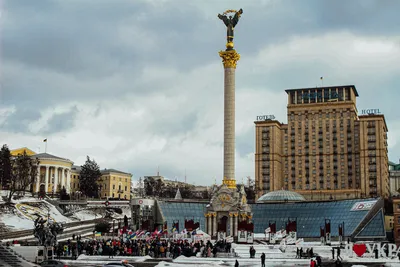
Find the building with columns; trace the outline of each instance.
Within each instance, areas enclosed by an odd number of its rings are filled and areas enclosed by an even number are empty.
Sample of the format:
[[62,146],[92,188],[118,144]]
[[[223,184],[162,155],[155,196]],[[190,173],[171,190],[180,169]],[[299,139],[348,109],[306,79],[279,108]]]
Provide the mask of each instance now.
[[37,158],[39,160],[38,171],[38,178],[34,187],[34,192],[39,194],[39,192],[48,194],[57,193],[64,187],[69,194],[70,190],[71,168],[73,164],[71,160],[53,155],[48,153],[41,153],[37,154],[33,151],[25,147],[13,150],[11,150],[11,156],[17,156],[23,154],[24,152],[29,156],[33,158]]
[[[49,194],[54,194],[59,193],[62,188],[65,188],[68,194],[76,194],[79,190],[79,180],[81,168],[82,167],[74,165],[71,160],[53,155],[48,153],[41,153],[37,154],[33,151],[25,147],[13,150],[11,150],[11,155],[15,157],[24,153],[33,158],[37,158],[39,160],[38,173],[38,178],[34,187],[34,193]],[[131,193],[131,184],[132,174],[113,169],[103,169],[101,172],[101,176],[98,181],[99,189],[99,196],[106,199],[111,198],[130,199]]]
[[35,192],[45,193],[49,194],[54,193],[54,194],[60,192],[62,188],[65,188],[67,193],[70,193],[71,189],[70,185],[71,175],[71,169],[73,162],[68,159],[63,158],[59,157],[46,153],[42,153],[32,156],[39,159],[38,173],[38,177],[35,188]]

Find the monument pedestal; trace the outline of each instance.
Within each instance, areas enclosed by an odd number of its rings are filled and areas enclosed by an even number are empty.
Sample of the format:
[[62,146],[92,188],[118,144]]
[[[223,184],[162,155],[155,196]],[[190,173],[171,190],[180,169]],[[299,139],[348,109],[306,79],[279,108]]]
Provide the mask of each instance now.
[[216,239],[226,238],[230,237],[236,240],[238,233],[239,225],[245,223],[251,223],[252,214],[251,209],[247,202],[246,193],[242,184],[240,191],[229,188],[225,183],[219,187],[215,186],[211,201],[207,208],[205,216],[206,218],[206,230],[209,235]]

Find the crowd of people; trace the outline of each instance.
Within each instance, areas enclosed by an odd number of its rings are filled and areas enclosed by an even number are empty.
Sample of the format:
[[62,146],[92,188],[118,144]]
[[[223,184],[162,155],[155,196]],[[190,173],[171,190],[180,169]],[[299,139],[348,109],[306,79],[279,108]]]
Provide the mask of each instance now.
[[159,238],[148,240],[143,239],[137,240],[107,239],[109,240],[87,240],[83,241],[80,236],[71,239],[65,242],[60,242],[56,248],[55,253],[58,258],[65,257],[69,257],[76,258],[79,254],[94,255],[106,255],[111,258],[115,256],[144,256],[148,255],[154,258],[175,258],[183,255],[188,257],[192,256],[211,257],[216,257],[218,252],[224,252],[229,253],[231,250],[231,243],[224,241],[219,241],[213,244],[209,241],[190,242],[185,239],[181,240],[175,240],[171,239],[167,240],[163,240]]

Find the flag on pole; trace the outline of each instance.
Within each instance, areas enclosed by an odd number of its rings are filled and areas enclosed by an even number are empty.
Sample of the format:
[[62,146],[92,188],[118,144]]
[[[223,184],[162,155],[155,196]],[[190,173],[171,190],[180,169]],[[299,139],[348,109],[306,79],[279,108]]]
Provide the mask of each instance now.
[[47,138],[43,140],[43,142],[47,142]]
[[323,80],[323,77],[321,75],[320,80]]

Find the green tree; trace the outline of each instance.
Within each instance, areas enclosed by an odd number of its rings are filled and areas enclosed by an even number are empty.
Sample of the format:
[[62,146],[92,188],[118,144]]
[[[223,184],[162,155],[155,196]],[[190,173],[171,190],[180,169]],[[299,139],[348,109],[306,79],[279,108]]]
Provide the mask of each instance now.
[[36,182],[38,171],[38,167],[39,161],[37,158],[33,158],[27,155],[25,150],[24,153],[17,156],[11,159],[12,172],[11,175],[11,180],[9,184],[9,192],[8,201],[11,201],[12,196],[17,192],[25,192],[30,185],[29,191],[33,192],[33,187]]
[[1,147],[0,154],[0,190],[4,188],[5,189],[8,187],[11,181],[12,173],[11,153],[7,145],[5,144]]
[[81,170],[79,180],[79,187],[81,192],[85,195],[89,197],[97,197],[98,195],[98,186],[97,182],[101,176],[100,168],[99,167],[95,160],[91,160],[89,156],[87,156],[87,160],[83,166],[81,166]]

